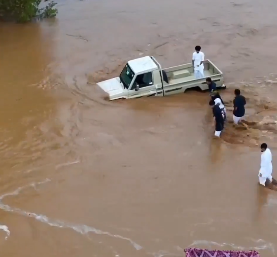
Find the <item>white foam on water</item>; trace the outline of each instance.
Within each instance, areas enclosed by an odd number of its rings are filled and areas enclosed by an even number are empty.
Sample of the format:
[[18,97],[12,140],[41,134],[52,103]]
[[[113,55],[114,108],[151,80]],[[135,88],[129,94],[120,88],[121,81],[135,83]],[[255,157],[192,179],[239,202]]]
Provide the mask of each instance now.
[[[52,165],[50,162],[49,164],[42,166],[36,167],[23,171],[17,171],[20,173],[28,173],[39,170],[45,168],[46,168]],[[57,169],[64,166],[67,166],[75,164],[80,163],[80,160],[76,160],[76,161],[69,162],[58,164],[54,167]]]
[[55,227],[74,230],[76,232],[83,235],[88,235],[86,234],[93,233],[99,235],[105,235],[111,237],[116,238],[127,241],[137,250],[141,250],[143,246],[141,246],[129,238],[103,231],[86,225],[69,223],[61,220],[52,219],[46,216],[41,214],[37,214],[32,212],[28,212],[15,207],[12,207],[6,204],[3,204],[2,201],[5,197],[18,195],[22,190],[27,188],[30,187],[36,187],[36,185],[40,185],[46,183],[50,181],[51,180],[47,179],[43,181],[42,182],[32,183],[26,186],[18,188],[14,191],[0,196],[0,209],[4,210],[5,211],[14,213],[27,217],[32,218],[38,221],[46,224],[50,226]]
[[36,186],[39,185],[41,185],[47,183],[51,181],[50,179],[46,178],[46,179],[40,182],[32,183],[29,185],[32,187],[36,190],[37,190]]
[[5,240],[7,240],[10,235],[10,231],[8,227],[5,225],[0,225],[0,230],[4,231],[6,234]]
[[56,164],[56,169],[58,169],[62,167],[71,165],[80,163],[79,159],[78,161],[77,159],[76,161],[64,163],[57,165]]
[[270,250],[273,254],[275,253],[275,249],[272,243],[268,242],[265,241],[261,239],[255,240],[256,239],[251,239],[251,241],[252,241],[258,244],[258,245],[255,246],[245,247],[230,243],[219,243],[214,241],[202,240],[195,240],[190,246],[190,247],[195,246],[203,246],[227,247],[225,246],[230,247],[235,250],[257,250],[255,251],[262,250]]
[[21,191],[29,187],[32,187],[36,189],[36,185],[41,185],[47,183],[51,181],[51,180],[47,178],[44,180],[39,182],[33,183],[30,184],[22,187],[17,188],[17,189],[12,192],[7,193],[0,196],[0,203],[5,197],[10,196],[14,196],[18,195]]

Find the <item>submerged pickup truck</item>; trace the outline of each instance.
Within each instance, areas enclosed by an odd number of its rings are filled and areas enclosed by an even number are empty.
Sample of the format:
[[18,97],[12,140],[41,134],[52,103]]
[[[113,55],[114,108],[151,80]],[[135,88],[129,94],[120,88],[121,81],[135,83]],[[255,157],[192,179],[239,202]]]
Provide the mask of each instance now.
[[209,60],[204,60],[204,73],[205,77],[201,79],[195,79],[192,63],[184,64],[163,69],[161,66],[153,56],[146,56],[140,58],[128,61],[127,63],[118,77],[97,83],[100,88],[108,94],[110,100],[136,98],[154,96],[163,96],[181,93],[184,93],[187,89],[194,88],[199,88],[202,90],[207,90],[208,86],[205,78],[210,77],[216,84],[218,88],[226,88],[223,79],[223,73]]

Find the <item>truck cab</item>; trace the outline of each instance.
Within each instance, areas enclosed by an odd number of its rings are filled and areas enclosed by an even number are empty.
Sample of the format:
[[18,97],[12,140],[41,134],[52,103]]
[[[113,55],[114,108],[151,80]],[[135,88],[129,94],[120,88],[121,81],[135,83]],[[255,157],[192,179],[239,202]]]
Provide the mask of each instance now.
[[128,61],[119,76],[119,77],[108,80],[98,83],[98,87],[99,86],[107,93],[108,93],[111,100],[122,98],[137,98],[139,97],[155,95],[158,89],[162,88],[161,77],[158,65],[150,56],[144,57]]

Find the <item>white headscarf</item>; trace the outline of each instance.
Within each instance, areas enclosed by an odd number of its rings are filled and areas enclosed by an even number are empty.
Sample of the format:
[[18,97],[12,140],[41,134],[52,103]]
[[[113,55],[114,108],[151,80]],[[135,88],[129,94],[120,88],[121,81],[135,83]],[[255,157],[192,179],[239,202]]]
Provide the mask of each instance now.
[[226,112],[225,106],[223,104],[220,98],[216,98],[214,101],[215,105],[219,105],[219,108],[224,110]]

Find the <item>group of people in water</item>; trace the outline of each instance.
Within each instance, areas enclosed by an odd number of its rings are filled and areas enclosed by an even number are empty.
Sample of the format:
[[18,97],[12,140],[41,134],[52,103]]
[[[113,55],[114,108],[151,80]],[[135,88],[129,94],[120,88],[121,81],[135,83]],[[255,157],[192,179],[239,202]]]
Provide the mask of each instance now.
[[[220,95],[216,90],[216,84],[210,79],[212,78],[207,78],[206,81],[209,87],[210,94],[211,98],[209,104],[211,106],[212,106],[215,125],[215,136],[219,138],[221,133],[224,128],[224,124],[227,118],[226,113],[226,109],[223,101]],[[260,147],[261,149],[261,161],[259,173],[258,172],[259,184],[261,185],[277,191],[277,181],[272,176],[272,154],[266,143],[262,143]],[[245,114],[245,109],[246,101],[244,96],[242,96],[239,89],[235,89],[234,93],[235,95],[233,102],[234,109],[233,110],[233,120],[234,124],[238,124],[241,120]]]
[[[215,125],[215,134],[213,134],[217,137],[220,137],[222,130],[223,132],[225,121],[227,120],[226,109],[223,101],[218,91],[216,91],[216,84],[209,77],[205,79],[208,85],[210,93],[211,98],[208,105],[212,106],[213,114]],[[233,110],[233,121],[237,126],[242,119],[245,114],[245,110],[246,100],[244,96],[241,93],[239,89],[235,89],[234,93],[235,95],[233,102],[234,109]]]
[[[206,78],[206,82],[208,86],[210,94],[210,99],[209,104],[212,108],[213,115],[214,119],[215,129],[214,137],[219,137],[224,129],[224,126],[227,119],[225,104],[216,88],[216,84],[210,77]],[[261,160],[260,169],[258,175],[260,185],[264,186],[277,191],[277,181],[272,176],[272,154],[266,143],[262,143],[260,147],[261,149]],[[234,124],[238,125],[241,121],[245,115],[245,111],[246,99],[241,93],[239,89],[235,89],[234,94],[235,96],[233,102],[233,120]],[[204,54],[201,50],[201,46],[196,46],[195,51],[192,56],[192,64],[194,68],[194,73],[196,79],[204,78]]]
[[[213,107],[213,112],[215,120],[215,136],[219,138],[224,128],[224,124],[226,120],[226,109],[224,103],[219,94],[216,90],[216,83],[210,78],[206,78],[206,82],[209,88],[211,95],[211,100],[209,104]],[[196,79],[200,79],[205,77],[204,72],[204,65],[205,55],[201,50],[201,46],[195,46],[195,51],[192,56],[192,62],[194,73]],[[245,97],[241,95],[239,89],[235,89],[235,97],[233,103],[234,103],[233,118],[234,123],[237,124],[239,123],[245,114],[245,109],[246,101]]]
[[[206,82],[208,86],[211,95],[210,106],[213,106],[213,112],[215,123],[215,136],[219,138],[224,128],[224,124],[227,118],[226,115],[226,109],[223,101],[219,94],[216,90],[216,83],[210,78],[206,78]],[[204,72],[204,65],[205,55],[201,50],[201,46],[195,46],[195,51],[192,56],[192,62],[194,73],[196,79],[200,79],[205,77]],[[246,101],[245,97],[241,95],[239,89],[235,89],[235,97],[233,102],[234,106],[233,115],[233,120],[235,124],[239,123],[245,114],[245,109]]]

